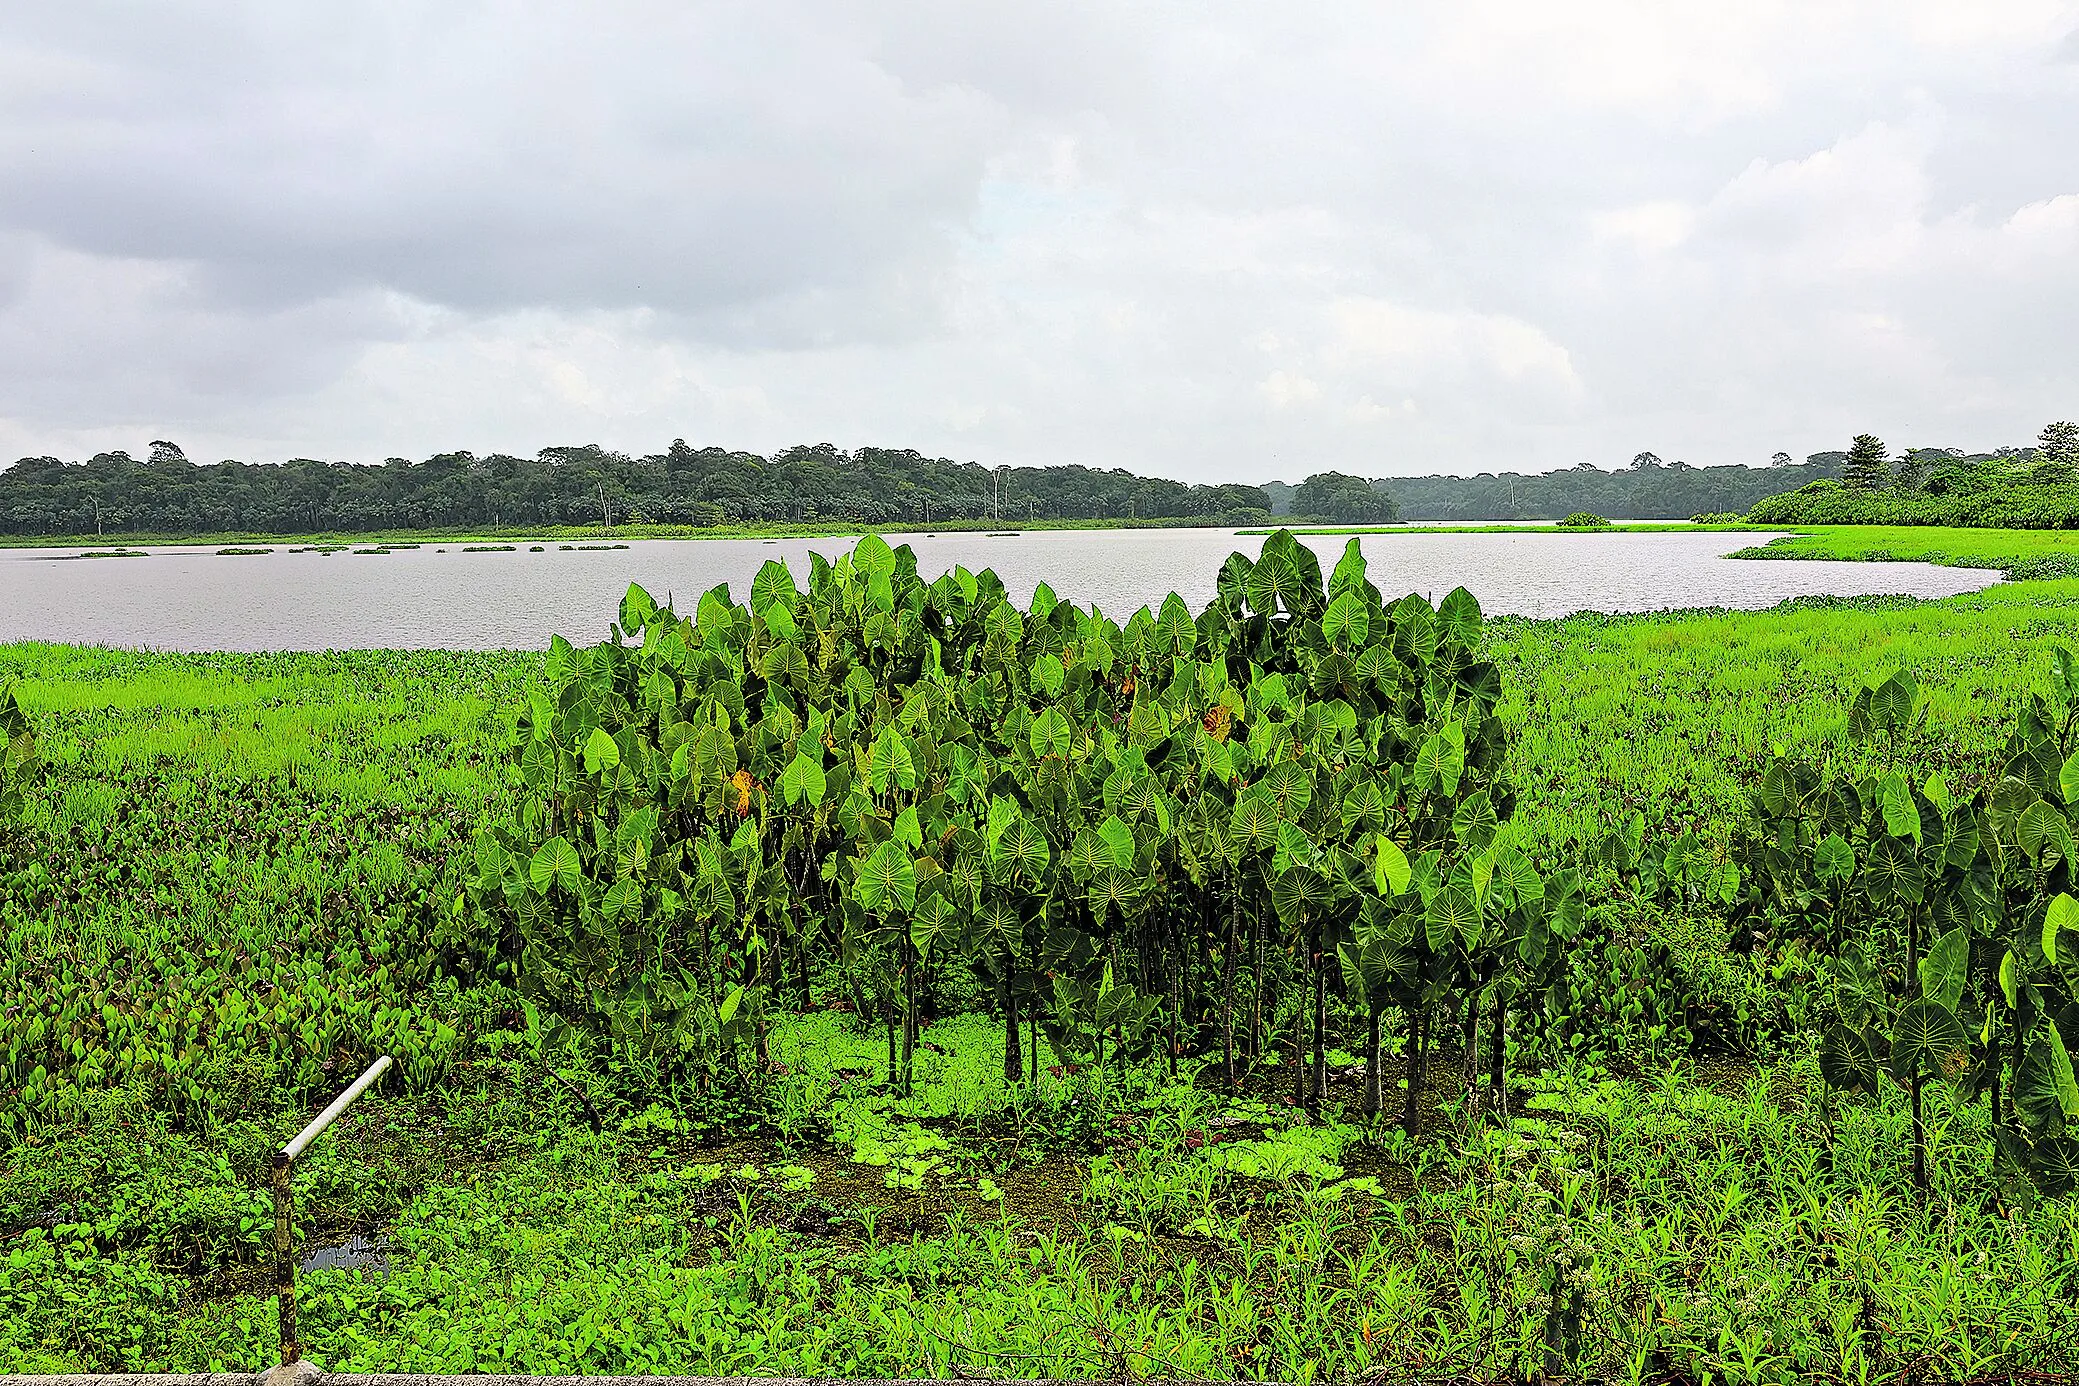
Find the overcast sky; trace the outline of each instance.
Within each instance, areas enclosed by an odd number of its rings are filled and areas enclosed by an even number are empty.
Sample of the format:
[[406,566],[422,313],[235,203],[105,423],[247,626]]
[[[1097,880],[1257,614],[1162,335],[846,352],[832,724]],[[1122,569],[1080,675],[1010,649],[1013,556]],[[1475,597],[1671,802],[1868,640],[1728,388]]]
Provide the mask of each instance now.
[[1306,4],[644,3],[110,4],[11,5],[0,35],[0,458],[180,441],[194,458],[380,457],[588,442],[647,452],[678,438],[766,452],[795,442],[873,443],[995,463],[1079,462],[1209,481],[1621,464],[1641,448],[1701,465],[1838,447],[1865,429],[1896,445],[2017,443],[2079,409],[2079,4],[2018,0]]

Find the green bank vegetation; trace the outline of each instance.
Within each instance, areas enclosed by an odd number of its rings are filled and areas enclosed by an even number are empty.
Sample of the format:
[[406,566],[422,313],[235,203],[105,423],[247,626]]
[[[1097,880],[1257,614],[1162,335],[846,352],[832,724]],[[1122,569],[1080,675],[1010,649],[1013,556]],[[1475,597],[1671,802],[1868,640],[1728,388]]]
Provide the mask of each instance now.
[[1740,551],[1734,557],[1761,559],[1818,559],[1856,561],[1905,561],[2002,570],[2011,578],[2058,578],[2079,575],[2079,532],[2053,529],[1999,529],[1904,525],[1799,526],[1796,533],[1772,540],[1765,545]]
[[2059,420],[2044,427],[2035,447],[1967,457],[1957,449],[1919,448],[1894,457],[1874,434],[1857,435],[1844,459],[1839,478],[1820,478],[1753,503],[1748,513],[1753,522],[1771,524],[1931,525],[2015,529],[2069,529],[2079,525],[2079,424]]
[[[1586,527],[1601,532],[1644,533],[1689,532],[1700,530],[1740,530],[1757,528],[1738,518],[1718,523],[1700,524],[1689,521],[1608,521],[1599,526],[1564,525],[1560,522],[1540,523],[1398,524],[1388,526],[1291,526],[1291,532],[1300,537],[1444,534],[1519,534],[1580,533]],[[1274,531],[1265,527],[1238,531],[1242,535],[1254,537],[1266,536]]]
[[[681,617],[631,591],[620,646],[525,655],[170,656],[25,645],[0,649],[43,768],[1,838],[6,1012],[0,1360],[12,1369],[253,1367],[267,1359],[264,1153],[378,1049],[404,1070],[299,1175],[310,1246],[375,1233],[387,1267],[310,1272],[304,1334],[328,1367],[375,1369],[1310,1376],[1343,1372],[1879,1379],[2070,1367],[2076,1219],[2060,1188],[2066,930],[2042,930],[2065,883],[2063,760],[2079,583],[2020,583],[1940,603],[1806,601],[1770,613],[1486,622],[1457,594],[1441,610],[1371,592],[1353,555],[1324,579],[1289,540],[1229,566],[1212,611],[1153,610],[1121,625],[1046,599],[1011,609],[982,575],[923,585],[899,552],[869,545],[800,589],[770,568],[742,606],[713,593]],[[1983,918],[1981,876],[2012,902],[2011,919]]]

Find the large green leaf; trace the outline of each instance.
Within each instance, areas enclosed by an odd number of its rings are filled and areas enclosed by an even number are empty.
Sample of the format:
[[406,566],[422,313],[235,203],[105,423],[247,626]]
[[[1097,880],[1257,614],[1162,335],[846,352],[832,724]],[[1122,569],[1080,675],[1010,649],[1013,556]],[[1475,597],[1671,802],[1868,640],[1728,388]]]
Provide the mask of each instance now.
[[1836,1022],[1825,1026],[1819,1058],[1821,1075],[1828,1084],[1836,1088],[1873,1094],[1877,1091],[1879,1070],[1868,1039],[1862,1032]]
[[916,787],[917,775],[910,744],[892,724],[884,725],[869,747],[865,768],[865,775],[869,788],[879,794],[898,786],[907,789]]
[[1493,872],[1491,889],[1504,899],[1517,904],[1543,900],[1545,884],[1531,861],[1522,851],[1511,847],[1497,846],[1492,856]]
[[2030,1128],[2039,1135],[2055,1136],[2063,1132],[2067,1123],[2079,1117],[2079,1080],[2075,1080],[2072,1063],[2055,1026],[2045,1026],[2044,1036],[2030,1043],[2015,1078],[2014,1095],[2016,1107]]
[[1869,705],[1870,719],[1876,729],[1895,733],[1908,727],[1913,720],[1918,694],[1916,681],[1910,671],[1900,670],[1870,690]]
[[1493,805],[1488,795],[1483,791],[1472,795],[1457,806],[1452,817],[1453,834],[1457,841],[1474,851],[1483,851],[1493,839],[1499,824]]
[[896,841],[913,850],[921,850],[923,843],[922,830],[917,807],[913,804],[906,807],[899,813],[893,826],[892,835]]
[[785,564],[777,560],[767,560],[754,577],[751,588],[751,603],[753,610],[767,616],[776,607],[784,610],[791,615],[799,599],[792,576]]
[[1468,650],[1478,648],[1483,622],[1483,614],[1476,598],[1461,585],[1447,594],[1437,609],[1437,621],[1440,631],[1451,643]]
[[1322,617],[1322,635],[1326,640],[1343,648],[1355,648],[1363,645],[1369,633],[1369,614],[1365,601],[1358,593],[1346,591],[1335,597],[1329,604]]
[[1261,616],[1298,610],[1302,606],[1305,584],[1303,578],[1286,553],[1267,542],[1262,556],[1248,574],[1245,585],[1249,606]]
[[545,894],[553,884],[572,894],[580,893],[582,882],[582,864],[576,849],[564,836],[556,835],[535,850],[529,864],[529,880],[536,894]]
[[2046,800],[2039,798],[2022,811],[2015,823],[2015,837],[2022,850],[2032,862],[2045,862],[2045,847],[2056,847],[2060,860],[2069,861],[2072,855],[2072,838],[2069,826],[2063,814]]
[[1046,838],[1022,813],[1009,821],[991,845],[992,861],[1004,872],[1015,872],[1030,880],[1039,880],[1046,871],[1050,858],[1050,848]]
[[2029,1173],[2036,1186],[2049,1196],[2060,1197],[2079,1187],[2079,1141],[2067,1136],[2053,1136],[2035,1143],[2029,1151]]
[[1085,889],[1086,899],[1100,914],[1107,909],[1122,912],[1128,910],[1140,895],[1143,884],[1135,874],[1129,871],[1114,869],[1101,869],[1093,874]]
[[1230,850],[1238,854],[1249,851],[1260,851],[1276,847],[1279,821],[1271,803],[1263,793],[1252,790],[1237,799],[1228,828],[1227,839]]
[[2047,909],[2041,933],[2041,944],[2045,957],[2054,964],[2058,958],[2058,935],[2065,930],[2079,931],[2079,900],[2061,892],[2051,900]]
[[621,762],[620,750],[613,737],[601,728],[594,728],[584,746],[584,766],[587,774],[598,774],[618,768]]
[[914,862],[900,844],[891,837],[883,842],[868,856],[859,862],[854,876],[853,893],[860,906],[869,912],[882,913],[898,908],[905,910],[914,908],[917,889],[917,876]]
[[1275,880],[1272,885],[1272,904],[1277,915],[1287,926],[1296,928],[1305,921],[1316,916],[1333,901],[1333,890],[1327,879],[1320,873],[1307,866],[1296,866]]
[[1065,670],[1059,657],[1051,653],[1043,653],[1034,659],[1030,673],[1031,684],[1037,692],[1048,698],[1058,697],[1065,683]]
[[1397,896],[1407,889],[1411,876],[1410,864],[1403,850],[1390,838],[1381,832],[1376,839],[1375,881],[1379,894],[1383,897]]
[[1302,766],[1292,761],[1273,766],[1266,774],[1258,787],[1279,817],[1286,821],[1296,821],[1310,805],[1313,793],[1313,780]]
[[1921,997],[1954,1013],[1959,1003],[1967,977],[1969,952],[1969,937],[1967,928],[1959,927],[1950,930],[1938,938],[1918,964]]
[[783,799],[789,806],[806,805],[811,808],[820,807],[827,788],[827,780],[820,756],[805,750],[798,750],[794,759],[782,773],[779,783]]
[[1881,903],[1897,900],[1918,902],[1923,896],[1923,880],[1920,868],[1910,848],[1895,838],[1879,838],[1871,847],[1865,873],[1872,897]]
[[1910,788],[1903,774],[1895,769],[1883,780],[1880,802],[1887,833],[1898,838],[1910,838],[1916,843],[1920,842],[1922,825],[1919,812]]
[[1056,707],[1049,707],[1033,720],[1027,737],[1033,753],[1036,757],[1066,759],[1072,748],[1072,729],[1065,715]]
[[1951,1076],[1960,1071],[1968,1059],[1969,1036],[1954,1013],[1930,1001],[1923,1000],[1911,1003],[1902,1010],[1893,1027],[1891,1069],[1895,1080],[1905,1084],[1915,1073]]
[[1428,903],[1425,914],[1426,937],[1432,952],[1442,952],[1460,940],[1477,937],[1481,927],[1480,909],[1471,892],[1455,884],[1439,891]]
[[1173,592],[1163,602],[1154,623],[1154,636],[1172,657],[1188,655],[1195,646],[1198,632],[1187,607],[1180,597]]
[[1136,842],[1131,828],[1117,814],[1109,815],[1098,830],[1099,836],[1110,849],[1113,866],[1121,870],[1129,870],[1134,866],[1137,853]]
[[1341,807],[1342,830],[1347,836],[1362,828],[1378,829],[1385,825],[1387,806],[1376,782],[1366,778],[1343,796]]
[[1278,826],[1278,842],[1272,865],[1273,874],[1280,876],[1297,866],[1320,867],[1320,852],[1311,838],[1296,825],[1288,822],[1280,822]]
[[956,929],[959,921],[959,910],[946,895],[935,893],[920,901],[910,919],[909,935],[919,954],[928,957],[940,936]]
[[1840,884],[1852,879],[1855,869],[1855,855],[1852,847],[1839,833],[1829,833],[1814,846],[1814,867],[1820,881]]

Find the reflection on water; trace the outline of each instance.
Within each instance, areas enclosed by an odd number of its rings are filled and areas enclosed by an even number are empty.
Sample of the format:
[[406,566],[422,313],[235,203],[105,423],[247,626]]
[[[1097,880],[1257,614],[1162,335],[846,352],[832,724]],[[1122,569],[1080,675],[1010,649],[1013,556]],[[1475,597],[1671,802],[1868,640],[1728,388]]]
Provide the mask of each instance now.
[[327,1268],[358,1269],[380,1274],[387,1269],[387,1249],[356,1232],[339,1244],[312,1248],[298,1266],[301,1273]]
[[[32,639],[183,650],[370,648],[541,648],[553,632],[581,642],[602,638],[631,579],[688,610],[699,593],[724,582],[740,600],[763,562],[781,558],[805,584],[811,550],[832,558],[850,549],[850,538],[631,542],[627,547],[466,552],[457,542],[381,553],[290,553],[285,545],[265,556],[223,557],[209,550],[154,548],[145,557],[53,562],[56,551],[0,550],[0,640]],[[1993,572],[1918,564],[1728,560],[1723,555],[1767,539],[1748,532],[1385,534],[1362,540],[1372,580],[1389,597],[1412,591],[1437,598],[1461,583],[1491,612],[1547,617],[1583,610],[1627,612],[1712,606],[1758,609],[1797,595],[1892,593],[1939,597],[1977,589],[1997,579]],[[1021,603],[1043,579],[1062,597],[1097,606],[1118,619],[1174,590],[1196,610],[1210,599],[1219,565],[1234,549],[1256,554],[1263,540],[1223,530],[1164,529],[888,536],[917,550],[919,570],[929,578],[953,566],[993,567]],[[1330,569],[1346,538],[1308,539]]]

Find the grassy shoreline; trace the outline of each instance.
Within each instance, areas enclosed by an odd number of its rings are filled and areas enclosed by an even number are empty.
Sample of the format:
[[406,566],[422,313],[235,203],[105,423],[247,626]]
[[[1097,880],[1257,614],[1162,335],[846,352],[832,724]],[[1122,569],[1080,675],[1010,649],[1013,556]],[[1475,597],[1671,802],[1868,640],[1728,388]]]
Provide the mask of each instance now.
[[[1564,534],[1575,535],[1686,532],[1767,533],[1778,537],[1727,555],[1742,560],[1911,562],[2002,571],[2010,580],[2079,578],[2079,531],[1928,526],[1707,524],[1620,521],[1593,530],[1552,525],[1404,525],[1388,527],[1295,528],[1300,537],[1466,534]],[[1238,532],[1246,536],[1271,532],[1253,529]]]
[[[1617,521],[1591,528],[1562,526],[1556,523],[1490,523],[1440,524],[1413,522],[1384,526],[1318,526],[1298,524],[1288,526],[1297,537],[1326,537],[1440,534],[1555,534],[1582,535],[1620,532],[1643,533],[1736,531],[1780,532],[1789,527],[1736,524],[1698,524],[1687,521]],[[1238,536],[1261,536],[1273,533],[1273,528],[1250,528],[1237,531]]]
[[1903,526],[1786,526],[1790,533],[1766,544],[1742,550],[1729,556],[1742,559],[1925,562],[1939,565],[2002,570],[2012,579],[2079,577],[2079,531]]

